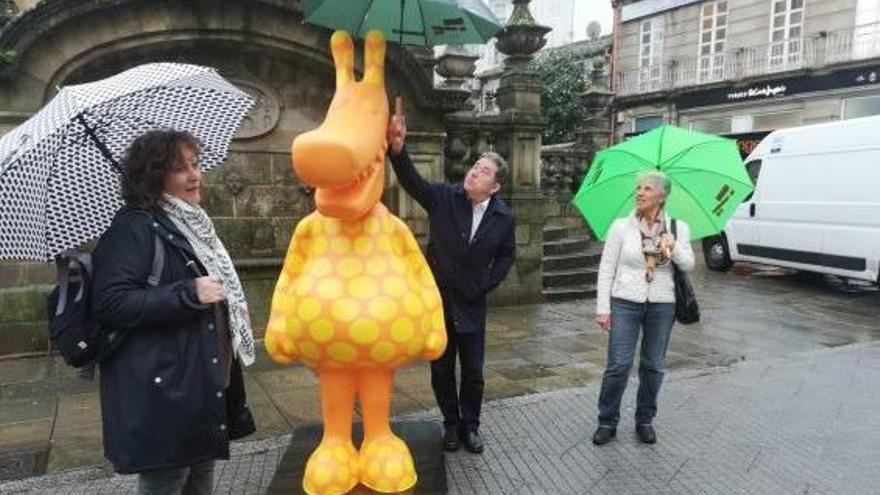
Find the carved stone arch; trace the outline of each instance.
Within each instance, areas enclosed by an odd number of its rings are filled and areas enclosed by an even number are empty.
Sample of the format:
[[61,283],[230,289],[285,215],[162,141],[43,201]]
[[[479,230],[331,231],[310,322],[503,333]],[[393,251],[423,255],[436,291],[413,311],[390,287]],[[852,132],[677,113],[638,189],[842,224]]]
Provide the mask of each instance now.
[[[5,80],[0,81],[0,106],[28,113],[37,110],[52,96],[58,85],[99,78],[140,63],[161,58],[162,54],[173,53],[176,60],[206,63],[205,52],[213,52],[227,68],[237,60],[253,65],[258,58],[266,66],[266,60],[313,67],[317,73],[326,74],[332,66],[328,45],[330,30],[302,23],[300,3],[287,0],[101,0],[44,0],[8,24],[0,33],[0,46],[16,50],[16,65],[7,68]],[[432,78],[425,65],[408,51],[402,52],[390,44],[387,59],[388,86],[391,92],[400,91],[410,103],[407,108],[414,121],[422,122],[428,130],[441,131],[443,126],[440,116],[461,106],[458,96],[433,89]],[[333,80],[332,76],[320,85],[332,89]]]

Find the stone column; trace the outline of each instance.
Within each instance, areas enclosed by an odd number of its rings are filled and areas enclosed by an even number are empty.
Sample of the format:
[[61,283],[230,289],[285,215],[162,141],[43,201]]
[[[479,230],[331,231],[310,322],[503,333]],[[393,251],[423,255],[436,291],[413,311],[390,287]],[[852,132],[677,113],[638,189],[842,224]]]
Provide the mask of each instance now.
[[[444,173],[447,179],[452,182],[458,182],[462,180],[467,170],[473,162],[474,145],[471,125],[474,118],[474,107],[466,105],[465,107],[455,112],[446,115],[446,119],[448,128],[445,149],[445,158]],[[476,67],[475,62],[479,57],[473,55],[463,46],[449,45],[437,60],[435,72],[444,79],[440,87],[448,91],[456,91],[463,94],[471,92],[464,86],[466,82],[473,79]]]
[[541,114],[541,83],[538,75],[528,68],[533,55],[547,42],[544,37],[550,28],[536,24],[528,8],[529,0],[513,0],[514,9],[503,31],[497,35],[497,49],[507,56],[496,96],[500,114],[496,117],[501,130],[497,134],[495,144],[497,151],[507,158],[510,168],[510,175],[504,196],[512,207],[517,219],[517,261],[506,281],[493,295],[493,301],[514,303],[540,300],[542,287],[541,272],[543,249],[543,228],[546,220],[545,201],[540,189],[540,165],[541,133],[544,123]]
[[435,70],[437,74],[444,78],[442,87],[454,89],[462,89],[464,85],[468,80],[473,78],[475,71],[475,62],[480,58],[471,54],[465,47],[458,45],[448,45],[441,56],[437,60]]
[[577,144],[587,150],[591,161],[596,151],[609,146],[611,142],[611,132],[609,116],[609,110],[614,94],[607,88],[607,79],[604,73],[604,63],[599,60],[594,60],[589,89],[584,93],[583,98],[586,110],[586,120],[577,136]]

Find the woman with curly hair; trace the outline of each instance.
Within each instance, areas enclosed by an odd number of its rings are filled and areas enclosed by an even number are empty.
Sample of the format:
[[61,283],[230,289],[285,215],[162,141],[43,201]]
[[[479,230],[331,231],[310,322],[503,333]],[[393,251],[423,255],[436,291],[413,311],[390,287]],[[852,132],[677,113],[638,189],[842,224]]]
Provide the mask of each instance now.
[[[253,338],[243,289],[226,249],[216,235],[211,220],[200,207],[202,175],[198,162],[200,143],[189,133],[167,130],[147,132],[132,143],[123,161],[122,194],[125,202],[94,251],[93,310],[105,332],[115,334],[116,348],[100,361],[100,386],[105,454],[118,473],[139,473],[138,495],[212,493],[214,460],[229,458],[229,441],[253,432],[255,424],[245,403],[240,363],[251,364],[254,358]],[[165,258],[158,280],[149,280],[157,258]],[[161,249],[164,256],[156,257],[156,249]]]

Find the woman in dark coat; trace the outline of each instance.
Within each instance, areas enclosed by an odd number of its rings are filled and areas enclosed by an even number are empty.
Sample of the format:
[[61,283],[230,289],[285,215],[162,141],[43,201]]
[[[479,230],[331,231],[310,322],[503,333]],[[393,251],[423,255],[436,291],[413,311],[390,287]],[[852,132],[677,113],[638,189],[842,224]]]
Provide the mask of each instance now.
[[[253,344],[247,311],[238,277],[208,217],[200,207],[201,172],[198,163],[199,144],[190,134],[174,131],[152,131],[138,138],[129,149],[123,164],[122,191],[125,202],[94,251],[93,306],[104,332],[114,334],[115,348],[100,361],[101,397],[105,454],[119,473],[139,473],[138,495],[207,494],[212,492],[214,460],[229,458],[229,441],[253,432],[253,421],[245,404],[240,361],[249,365],[253,360]],[[165,253],[159,281],[149,281],[158,247]]]

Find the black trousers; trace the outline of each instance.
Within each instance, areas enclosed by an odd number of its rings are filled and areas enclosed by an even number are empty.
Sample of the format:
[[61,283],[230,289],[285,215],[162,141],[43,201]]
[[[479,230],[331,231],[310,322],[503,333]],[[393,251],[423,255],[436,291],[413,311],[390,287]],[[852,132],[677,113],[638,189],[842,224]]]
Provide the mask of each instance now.
[[[469,334],[457,334],[448,331],[448,342],[445,352],[439,359],[431,363],[431,381],[436,400],[444,418],[444,424],[448,427],[456,427],[463,430],[476,430],[479,426],[479,421],[484,385],[483,371],[485,351],[485,331]],[[461,366],[461,378],[460,391],[457,390],[456,369],[456,355],[458,355]],[[447,321],[447,329],[456,328]]]

